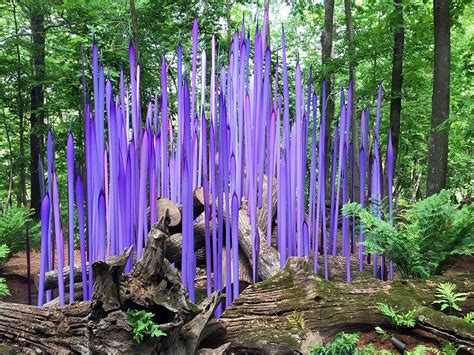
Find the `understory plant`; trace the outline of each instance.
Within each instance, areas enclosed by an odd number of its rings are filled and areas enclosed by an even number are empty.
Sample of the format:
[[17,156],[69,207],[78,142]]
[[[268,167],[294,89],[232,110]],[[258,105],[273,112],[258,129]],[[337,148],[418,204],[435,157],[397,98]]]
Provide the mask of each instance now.
[[6,296],[10,295],[10,292],[8,286],[6,285],[6,281],[5,279],[0,277],[0,296]]
[[[4,244],[0,246],[0,269],[1,271],[2,267],[6,261],[7,257],[9,253],[9,248]],[[6,284],[6,283],[5,279],[0,277],[0,296],[5,296],[10,295],[10,292]]]
[[349,333],[341,332],[336,335],[331,342],[325,345],[317,345],[310,348],[310,355],[339,355],[352,354],[356,350],[361,334],[359,333]]
[[455,293],[456,285],[449,282],[444,283],[440,283],[436,290],[437,292],[435,296],[436,300],[432,303],[440,305],[440,310],[443,311],[448,309],[450,314],[452,315],[454,310],[459,312],[462,310],[457,303],[465,301],[468,293]]
[[167,335],[160,329],[159,325],[154,322],[153,317],[153,313],[142,310],[127,310],[128,319],[128,323],[132,329],[132,336],[135,341],[139,343],[146,337],[152,338],[153,337],[161,337]]
[[362,347],[355,349],[354,354],[355,355],[392,355],[395,354],[388,350],[384,349],[377,349],[377,348],[374,343],[369,343]]
[[376,325],[375,330],[379,336],[382,341],[386,341],[387,340],[390,338],[390,335],[386,332],[381,327],[377,326]]
[[363,208],[358,203],[350,203],[343,206],[343,216],[355,216],[360,220],[364,233],[365,238],[363,243],[366,253],[375,253],[390,256],[403,278],[414,277],[428,277],[432,275],[441,273],[443,267],[452,255],[470,255],[474,253],[474,205],[468,205],[460,206],[451,202],[451,193],[448,189],[419,201],[401,212],[397,222],[390,223],[388,216],[380,218],[381,210],[377,214],[373,214],[373,207]]
[[7,245],[5,244],[0,244],[0,270],[2,270],[2,269],[5,264],[7,260],[7,258],[10,253],[10,251]]
[[415,308],[405,313],[398,312],[396,308],[384,303],[378,303],[377,308],[381,313],[390,318],[392,322],[398,330],[400,327],[405,328],[413,328],[416,323],[415,316],[417,309]]
[[419,201],[406,211],[405,215],[408,221],[407,228],[408,233],[414,237],[419,247],[419,251],[423,258],[423,267],[427,270],[429,274],[439,274],[450,256],[455,255],[470,255],[474,253],[474,204],[461,205],[452,202],[452,192],[449,190],[442,190],[442,191],[427,198]]
[[474,312],[470,312],[466,314],[463,318],[463,320],[469,323],[474,323]]
[[[26,225],[28,224],[29,228],[30,242],[33,247],[37,247],[39,242],[40,232],[40,224],[34,222],[32,218],[33,214],[33,211],[20,207],[13,206],[4,208],[0,215],[0,245],[5,245],[8,247],[8,251],[3,259],[5,263],[12,255],[24,250],[25,250],[26,236]],[[0,261],[0,267],[2,266]]]
[[462,345],[456,346],[456,345],[448,341],[443,343],[440,353],[444,355],[456,355],[459,350],[464,347]]

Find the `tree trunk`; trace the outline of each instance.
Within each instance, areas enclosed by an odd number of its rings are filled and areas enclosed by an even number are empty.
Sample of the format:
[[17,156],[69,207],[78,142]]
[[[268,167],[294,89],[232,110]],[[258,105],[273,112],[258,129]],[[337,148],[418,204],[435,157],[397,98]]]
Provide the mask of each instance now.
[[20,204],[25,205],[26,203],[26,179],[25,164],[26,156],[25,158],[24,137],[25,126],[24,123],[24,108],[22,92],[23,88],[22,81],[21,64],[21,60],[19,44],[19,34],[17,16],[17,10],[15,2],[12,2],[13,10],[13,14],[15,29],[16,43],[15,48],[16,46],[17,74],[17,111],[19,122],[19,154],[20,178],[19,197],[18,199]]
[[394,41],[392,65],[391,93],[390,116],[390,127],[392,136],[394,172],[398,154],[400,135],[400,128],[401,104],[403,77],[402,73],[403,69],[404,32],[404,24],[402,0],[394,0]]
[[446,187],[447,179],[448,141],[449,127],[450,91],[450,0],[434,0],[433,6],[434,10],[434,65],[431,128],[431,135],[429,143],[427,179],[426,186],[426,192],[427,196],[433,195]]
[[13,157],[14,157],[12,144],[11,142],[9,128],[7,122],[5,112],[3,108],[3,122],[5,129],[5,133],[7,141],[9,154],[9,174],[8,189],[6,202],[7,206],[12,206],[13,181],[13,172],[14,168]]
[[[325,136],[328,140],[326,143],[328,147],[326,150],[326,169],[328,170],[330,166],[329,162],[330,158],[330,151],[329,147],[331,143],[330,136],[331,138],[331,126],[334,116],[334,102],[332,88],[333,77],[332,70],[330,67],[331,63],[333,38],[334,6],[334,0],[324,0],[324,27],[321,34],[322,58],[322,68],[323,78],[326,83],[326,119]],[[327,194],[329,195],[330,184],[327,184]],[[325,176],[328,176],[327,172]]]
[[353,92],[351,112],[351,129],[353,148],[354,153],[353,156],[353,180],[352,184],[354,188],[353,191],[352,201],[360,202],[359,188],[360,184],[359,175],[359,125],[357,122],[356,97],[356,58],[354,36],[354,31],[352,19],[351,0],[344,0],[345,17],[346,27],[349,45],[348,47],[349,51],[349,63],[350,79],[352,82],[353,88]]
[[227,32],[227,44],[229,49],[231,46],[232,37],[231,18],[231,10],[232,4],[231,0],[226,0],[226,12]]
[[44,22],[45,17],[43,11],[42,6],[33,4],[30,10],[30,18],[32,42],[32,61],[33,83],[30,90],[31,100],[31,106],[30,123],[31,127],[30,134],[30,176],[31,206],[35,212],[35,216],[39,218],[41,203],[41,196],[39,184],[38,165],[38,161],[43,149],[43,137],[44,113],[44,90],[43,83],[45,79],[45,38],[46,36]]
[[416,317],[417,323],[415,329],[406,331],[415,333],[425,331],[433,335],[440,343],[446,340],[472,348],[474,344],[474,325],[459,318],[448,316],[434,309],[430,304],[434,297],[436,287],[441,282],[449,281],[456,284],[459,292],[470,292],[467,299],[463,304],[463,311],[468,312],[474,310],[474,295],[471,291],[474,287],[474,280],[471,274],[462,274],[437,277],[431,280],[416,279],[385,282],[369,277],[360,277],[349,284],[342,282],[328,282],[312,274],[312,262],[302,258],[290,258],[285,268],[269,280],[248,287],[221,316],[216,323],[209,325],[205,333],[211,335],[204,341],[203,346],[215,346],[230,342],[231,351],[264,354],[274,354],[299,353],[308,337],[318,333],[326,340],[339,332],[370,331],[376,326],[387,328],[392,327],[391,320],[375,309],[378,302],[396,306],[402,313],[419,306]]
[[138,65],[140,59],[139,54],[140,54],[139,45],[139,40],[138,23],[137,14],[136,16],[135,0],[130,0],[130,12],[131,22],[132,38],[135,50],[135,65]]

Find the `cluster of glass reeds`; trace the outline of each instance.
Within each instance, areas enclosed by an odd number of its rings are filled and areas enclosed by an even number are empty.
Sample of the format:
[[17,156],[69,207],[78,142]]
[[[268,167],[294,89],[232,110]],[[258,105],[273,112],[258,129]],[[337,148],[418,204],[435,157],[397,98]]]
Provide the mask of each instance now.
[[[384,176],[382,166],[387,170],[389,199],[391,203],[393,168],[390,133],[386,161],[383,165],[379,139],[381,91],[379,87],[372,143],[369,147],[369,108],[362,110],[359,137],[352,137],[350,128],[353,103],[353,85],[340,94],[340,115],[332,137],[326,136],[326,87],[323,81],[320,94],[314,91],[311,72],[304,87],[299,64],[295,66],[295,82],[289,85],[284,30],[277,65],[272,68],[270,48],[267,44],[268,18],[266,13],[261,29],[257,29],[252,43],[243,24],[241,32],[235,32],[230,48],[227,67],[216,68],[216,41],[212,39],[209,77],[205,49],[198,58],[198,22],[194,22],[192,37],[192,67],[188,73],[184,69],[182,47],[178,44],[176,88],[167,80],[168,64],[163,57],[160,92],[144,101],[140,94],[140,65],[136,65],[134,45],[129,46],[130,76],[127,81],[121,70],[118,93],[114,93],[112,81],[104,76],[104,67],[98,58],[98,50],[95,40],[92,47],[93,99],[85,105],[84,132],[85,168],[84,183],[74,160],[74,132],[69,132],[67,143],[68,258],[71,276],[69,280],[69,302],[74,301],[74,233],[79,234],[83,298],[88,301],[92,295],[93,273],[87,266],[96,260],[119,254],[132,245],[139,261],[151,226],[157,222],[156,198],[165,197],[182,206],[182,253],[181,276],[191,300],[195,301],[196,262],[193,233],[193,189],[203,186],[205,196],[211,196],[211,204],[205,197],[205,231],[207,294],[226,286],[226,306],[238,296],[238,222],[238,213],[243,200],[247,201],[247,212],[251,225],[253,282],[259,281],[257,272],[260,237],[278,249],[282,268],[289,256],[323,255],[322,266],[314,257],[314,269],[322,268],[324,277],[328,278],[328,254],[336,255],[339,237],[342,241],[342,256],[346,257],[347,281],[351,279],[350,254],[358,255],[361,271],[364,265],[364,236],[346,216],[338,223],[341,206],[358,196],[363,206],[370,195],[380,201]],[[44,276],[47,271],[57,268],[60,305],[66,304],[63,269],[65,265],[63,229],[61,221],[53,136],[50,130],[47,145],[47,185],[42,204],[41,266],[38,304],[44,304]],[[257,227],[257,211],[265,202],[268,207],[266,236]],[[276,238],[272,238],[273,211],[270,199],[277,188]],[[354,154],[359,154],[359,185],[354,182]],[[177,115],[169,115],[169,95],[176,98]],[[373,267],[376,274],[378,257],[372,255]],[[78,229],[75,229],[74,204],[76,205]],[[289,90],[294,90],[294,102],[290,102]],[[268,192],[264,194],[264,180],[268,181]],[[385,267],[385,260],[381,255],[379,267]],[[46,291],[46,299],[51,300],[51,291]],[[310,143],[311,157],[305,154]],[[394,275],[390,262],[389,278]],[[330,209],[326,210],[326,201],[330,201]],[[223,281],[223,259],[226,272]],[[295,115],[290,118],[290,105]],[[126,271],[133,267],[130,260]]]

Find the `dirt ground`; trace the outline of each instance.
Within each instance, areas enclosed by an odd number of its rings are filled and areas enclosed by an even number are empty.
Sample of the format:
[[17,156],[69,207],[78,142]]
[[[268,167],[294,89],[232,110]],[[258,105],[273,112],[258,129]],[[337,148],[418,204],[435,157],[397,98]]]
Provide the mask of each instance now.
[[[420,333],[425,333],[423,334],[416,334],[416,336],[404,334],[393,334],[396,338],[406,344],[408,351],[412,351],[416,346],[420,345],[424,345],[429,348],[439,348],[438,341],[428,333],[424,332],[417,332]],[[394,353],[398,353],[398,351],[389,339],[382,341],[381,337],[374,331],[363,334],[360,339],[358,345],[360,347],[364,346],[371,343],[375,345],[377,349],[383,349],[388,350]],[[390,331],[386,330],[388,334],[392,335]]]
[[[19,253],[11,258],[2,270],[0,270],[0,276],[6,279],[6,282],[11,294],[10,296],[0,297],[1,301],[17,303],[28,304],[28,287],[27,268],[26,253]],[[31,280],[30,284],[31,290],[31,304],[37,304],[37,289],[34,282],[34,277],[39,274],[40,266],[40,253],[36,251],[33,251],[30,256],[30,260]],[[75,252],[75,263],[80,264],[80,253],[77,249]],[[68,248],[66,244],[65,247],[65,259],[67,263]]]

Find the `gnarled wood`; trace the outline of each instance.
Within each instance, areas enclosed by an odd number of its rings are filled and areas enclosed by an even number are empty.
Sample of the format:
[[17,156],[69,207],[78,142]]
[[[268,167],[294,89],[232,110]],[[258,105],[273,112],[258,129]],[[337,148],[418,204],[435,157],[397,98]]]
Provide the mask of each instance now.
[[[201,332],[211,317],[221,297],[219,293],[213,294],[199,306],[195,306],[190,303],[177,271],[164,257],[167,232],[168,212],[150,232],[142,257],[127,275],[122,274],[131,252],[131,247],[122,255],[93,263],[94,287],[93,300],[86,302],[76,302],[61,308],[57,307],[39,307],[0,302],[0,344],[4,343],[2,350],[24,353],[123,353],[155,354],[159,353],[190,354],[195,352],[199,344]],[[155,314],[154,320],[167,335],[166,337],[145,339],[139,344],[133,341],[126,311],[130,309],[148,310]]]

